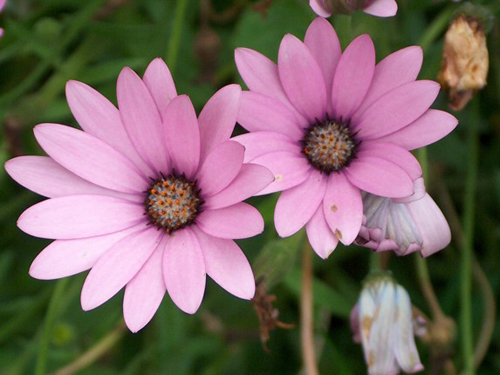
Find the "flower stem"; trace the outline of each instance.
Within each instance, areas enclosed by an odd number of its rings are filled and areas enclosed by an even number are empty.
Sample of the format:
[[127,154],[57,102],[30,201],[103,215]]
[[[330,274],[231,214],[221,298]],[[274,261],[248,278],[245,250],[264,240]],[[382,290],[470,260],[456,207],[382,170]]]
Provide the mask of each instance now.
[[303,357],[306,375],[318,375],[315,351],[314,334],[312,283],[312,263],[311,256],[312,250],[307,239],[306,239],[303,251],[302,268],[303,266],[301,304],[301,340]]
[[52,336],[53,328],[59,312],[59,309],[69,278],[63,278],[57,282],[54,290],[50,299],[40,340],[35,370],[35,375],[44,375],[46,371],[47,360],[49,349],[50,340]]
[[188,2],[188,0],[178,0],[177,3],[172,30],[167,52],[167,63],[171,72],[174,72],[176,64],[181,38],[183,23],[186,13]]
[[476,124],[479,104],[478,99],[471,103],[470,116],[468,124],[467,144],[468,150],[467,155],[468,161],[465,190],[463,223],[465,239],[462,249],[461,266],[461,333],[462,349],[464,360],[464,370],[467,375],[474,375],[475,371],[474,364],[473,336],[472,327],[471,287],[472,283],[472,264],[473,254],[472,254],[474,230],[475,206],[478,156],[479,152],[479,138]]
[[56,371],[54,375],[71,375],[85,368],[93,363],[105,354],[116,345],[122,337],[125,331],[125,325],[122,320],[118,326],[104,337],[95,345],[84,353],[73,362],[66,366]]

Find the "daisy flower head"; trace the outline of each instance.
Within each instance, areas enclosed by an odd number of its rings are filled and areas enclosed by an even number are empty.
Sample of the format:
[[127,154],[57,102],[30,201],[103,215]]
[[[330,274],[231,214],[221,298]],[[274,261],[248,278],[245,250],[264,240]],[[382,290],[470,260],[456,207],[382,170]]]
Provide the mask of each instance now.
[[34,128],[35,137],[48,156],[22,156],[6,162],[6,171],[20,184],[44,196],[50,198],[27,209],[18,220],[18,227],[30,235],[55,240],[39,254],[31,266],[30,275],[40,279],[54,279],[68,276],[90,269],[82,290],[81,303],[85,311],[99,306],[125,287],[123,306],[125,322],[132,332],[138,331],[151,320],[166,291],[180,309],[188,313],[195,313],[202,302],[207,274],[227,291],[240,298],[251,299],[255,289],[254,277],[248,261],[234,240],[255,236],[264,230],[263,219],[257,210],[243,201],[269,184],[275,178],[267,169],[259,165],[244,162],[244,146],[229,139],[234,128],[239,107],[241,90],[238,85],[229,85],[218,91],[207,103],[198,118],[189,97],[178,95],[168,67],[161,59],[156,59],[148,67],[142,79],[129,68],[123,68],[117,83],[118,109],[98,92],[83,83],[72,81],[67,83],[66,94],[71,111],[83,130],[56,124],[41,124]]
[[451,240],[451,232],[445,217],[435,202],[426,191],[424,182],[421,177],[414,182],[415,192],[412,196],[400,199],[385,198],[367,193],[363,193],[363,199],[364,213],[362,226],[359,234],[355,242],[359,245],[378,251],[394,250],[398,255],[405,255],[417,251],[424,257],[431,255],[447,246]]
[[309,4],[316,14],[322,17],[329,17],[333,14],[350,14],[360,9],[364,12],[371,15],[379,17],[391,17],[396,15],[398,8],[397,4],[395,0],[309,0]]
[[242,93],[238,122],[251,133],[234,138],[246,147],[245,161],[267,166],[273,173],[276,179],[259,194],[282,191],[275,210],[275,225],[279,235],[283,237],[290,236],[305,226],[310,243],[319,256],[326,258],[335,248],[339,240],[347,246],[356,239],[363,221],[362,191],[387,198],[404,198],[414,194],[414,182],[422,173],[418,162],[409,151],[433,143],[447,134],[457,125],[457,120],[446,112],[429,109],[440,91],[437,82],[416,79],[422,63],[422,50],[418,47],[411,47],[395,52],[376,64],[374,46],[368,34],[359,36],[342,52],[334,29],[325,19],[316,18],[308,28],[304,42],[291,35],[286,35],[279,46],[278,65],[254,50],[238,48],[235,56],[238,69],[250,91]]

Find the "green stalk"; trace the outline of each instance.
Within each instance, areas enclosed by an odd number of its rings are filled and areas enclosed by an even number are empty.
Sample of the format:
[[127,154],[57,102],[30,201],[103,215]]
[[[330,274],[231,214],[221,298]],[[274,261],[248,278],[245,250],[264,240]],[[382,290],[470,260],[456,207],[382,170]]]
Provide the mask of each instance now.
[[180,43],[184,19],[187,11],[188,0],[178,0],[177,3],[172,30],[167,52],[167,63],[171,72],[175,70]]
[[41,334],[35,370],[35,375],[43,375],[46,373],[47,359],[49,350],[49,346],[52,335],[54,324],[59,314],[60,307],[69,278],[63,278],[57,282],[51,298],[49,304],[45,318],[44,326]]
[[462,249],[461,266],[461,329],[462,352],[464,359],[464,370],[467,375],[475,375],[474,360],[471,295],[472,283],[473,242],[475,213],[475,199],[477,183],[477,173],[479,150],[479,137],[477,127],[477,122],[479,110],[479,102],[477,98],[471,104],[469,120],[467,132],[467,144],[468,150],[467,155],[468,161],[465,190],[463,223],[465,239]]

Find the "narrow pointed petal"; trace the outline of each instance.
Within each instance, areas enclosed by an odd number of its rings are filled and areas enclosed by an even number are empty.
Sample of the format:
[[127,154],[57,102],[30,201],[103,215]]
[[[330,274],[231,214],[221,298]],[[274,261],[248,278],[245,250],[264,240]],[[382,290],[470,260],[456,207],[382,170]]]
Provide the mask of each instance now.
[[34,132],[36,139],[41,146],[57,163],[86,180],[106,188],[127,193],[135,193],[143,191],[147,186],[147,179],[130,160],[102,141],[82,131],[66,126],[54,124],[43,124],[35,127]]
[[278,69],[281,83],[290,101],[300,113],[310,121],[322,120],[326,112],[326,102],[327,98],[324,78],[318,63],[309,50],[299,39],[294,36],[287,34],[283,39],[279,48],[278,61]]
[[276,207],[274,216],[275,226],[280,237],[287,237],[293,235],[303,227],[309,221],[320,205],[324,197],[326,186],[326,177],[317,171],[313,171],[306,181],[299,185],[285,191],[279,197]]
[[285,190],[298,185],[307,179],[310,174],[312,169],[307,160],[301,153],[294,153],[287,151],[279,151],[265,154],[254,159],[252,162],[263,166],[269,169],[273,173],[275,180],[257,195],[262,195]]
[[340,58],[335,73],[332,90],[332,102],[334,119],[341,120],[348,120],[361,104],[370,86],[374,72],[375,66],[375,51],[373,43],[371,39],[368,35],[361,35],[350,43]]
[[30,276],[38,279],[47,280],[56,279],[74,275],[87,270],[94,266],[98,259],[115,244],[132,233],[138,230],[137,226],[114,233],[100,236],[71,240],[56,240],[46,247],[35,259],[31,265],[29,272]]
[[167,290],[174,303],[183,311],[189,314],[194,314],[198,309],[201,304],[205,290],[206,278],[205,264],[199,242],[193,232],[189,228],[185,228],[174,233],[169,240],[166,245],[163,256],[163,274]]
[[293,153],[300,154],[301,152],[301,145],[286,135],[274,132],[266,131],[254,132],[241,135],[232,138],[233,141],[236,141],[245,147],[244,163],[252,162],[256,158],[265,154],[277,151],[289,151]]
[[345,170],[346,175],[350,182],[360,189],[379,196],[393,198],[400,198],[409,196],[413,194],[413,182],[409,175],[400,167],[394,163],[385,159],[373,156],[368,156],[353,160]]
[[330,11],[325,7],[324,0],[309,0],[309,4],[315,13],[322,17],[326,18],[331,16],[331,11]]
[[308,48],[318,63],[322,72],[325,83],[327,98],[327,102],[328,110],[331,110],[331,97],[334,74],[336,67],[342,53],[339,40],[335,31],[331,24],[323,18],[317,17],[308,28],[305,36],[304,43]]
[[243,252],[233,240],[217,238],[209,235],[200,230],[196,230],[195,233],[200,245],[203,255],[207,274],[218,284],[227,291],[237,297],[244,299],[252,299],[255,293],[255,281],[253,273],[249,263]]
[[142,329],[153,317],[161,303],[165,294],[166,288],[163,276],[162,260],[163,254],[163,249],[162,244],[160,244],[135,276],[127,284],[125,290],[123,304],[123,309],[124,319],[127,326],[134,333]]
[[143,201],[143,197],[138,194],[131,194],[121,193],[114,190],[107,189],[83,179],[64,168],[49,157],[41,156],[22,156],[6,161],[5,168],[9,175],[18,183],[30,190],[36,193],[50,198],[64,196],[85,194],[108,195],[139,202]]
[[198,120],[200,129],[201,145],[201,152],[200,157],[202,161],[205,160],[206,156],[216,147],[229,139],[234,129],[240,107],[241,89],[239,85],[232,84],[224,87],[214,94],[205,105],[200,114]]
[[372,156],[381,158],[392,162],[402,168],[410,177],[414,181],[422,176],[422,170],[418,161],[410,152],[399,146],[388,143],[366,141],[361,143],[360,147],[357,153],[357,157]]
[[229,185],[235,178],[241,170],[244,156],[244,147],[239,143],[231,141],[226,141],[214,149],[207,157],[196,176],[198,185],[201,190],[202,197],[209,197],[218,193]]
[[306,234],[313,249],[322,259],[327,259],[329,256],[335,249],[339,241],[327,224],[324,214],[322,205],[318,207],[315,213],[306,225]]
[[166,136],[166,143],[172,162],[172,167],[179,173],[185,173],[189,179],[193,176],[198,168],[200,157],[200,134],[198,122],[194,108],[189,98],[184,94],[173,99],[167,107],[164,113],[163,119]]
[[121,153],[132,161],[137,167],[150,174],[151,170],[140,156],[131,141],[122,122],[118,109],[106,98],[94,89],[86,84],[76,81],[68,81],[66,85],[66,97],[72,113],[75,118],[85,132],[100,139]]
[[153,99],[161,115],[170,101],[177,96],[176,88],[169,68],[161,58],[155,58],[148,66],[144,74],[143,80]]
[[259,94],[251,92],[243,92],[241,98],[241,107],[238,116],[238,123],[251,132],[259,132],[263,131],[270,132],[276,132],[287,136],[295,140],[303,139],[303,132],[292,112],[284,105],[278,101],[269,97]]
[[218,238],[235,239],[240,239],[252,237],[263,232],[264,228],[264,222],[262,217],[258,210],[246,203],[239,203],[231,206],[215,210],[207,210],[201,213],[196,220],[196,222],[201,230],[208,234]]
[[108,196],[84,195],[76,195],[50,199],[31,206],[20,216],[17,223],[18,227],[26,233],[37,237],[53,239],[70,239],[83,238],[107,234],[126,229],[142,222],[145,224],[143,205]]
[[365,13],[375,16],[380,17],[391,17],[396,15],[398,8],[397,4],[395,0],[375,0],[368,6],[363,9]]
[[412,373],[423,370],[424,368],[420,360],[418,352],[415,343],[413,328],[413,318],[412,305],[407,291],[402,287],[398,285],[396,288],[397,307],[398,311],[397,315],[394,343],[394,348],[397,361],[402,370],[407,373]]
[[323,213],[330,229],[341,242],[346,245],[350,245],[354,241],[358,234],[361,227],[363,216],[363,207],[361,194],[358,188],[352,185],[342,173],[334,173],[330,174],[323,202]]
[[102,256],[97,262],[88,275],[82,288],[81,299],[82,308],[86,311],[95,308],[110,299],[134,277],[156,248],[163,234],[159,231],[153,228],[148,228],[142,231],[136,232],[128,236],[117,243]]
[[442,212],[432,198],[427,193],[421,200],[408,203],[408,208],[415,222],[419,229],[423,242],[423,246],[421,252],[422,256],[426,257],[446,247],[451,242],[451,235],[450,228]]
[[245,200],[260,192],[272,182],[274,181],[274,175],[266,168],[260,165],[254,164],[243,164],[239,173],[233,181],[228,186],[218,193],[205,199],[204,207],[208,209],[216,209],[230,206]]
[[124,68],[120,74],[117,83],[117,96],[120,113],[122,120],[130,139],[141,156],[155,172],[162,171],[166,173],[169,169],[168,155],[166,149],[161,117],[155,102],[146,86],[140,77],[133,71],[129,68]]
[[400,86],[384,95],[373,103],[360,117],[358,122],[353,124],[353,131],[359,131],[359,139],[376,139],[401,129],[413,122],[426,112],[437,97],[440,87],[438,83],[431,81],[415,81]]
[[423,53],[421,47],[417,46],[410,46],[391,54],[385,58],[376,65],[372,82],[368,91],[361,105],[354,115],[352,121],[354,123],[358,122],[359,116],[375,101],[382,96],[392,90],[404,84],[415,81],[421,68],[423,60]]
[[451,132],[458,125],[458,121],[455,117],[448,113],[440,110],[428,109],[423,115],[413,122],[405,127],[393,133],[389,134],[377,139],[379,141],[394,143],[406,149],[412,150],[429,145],[443,138]]

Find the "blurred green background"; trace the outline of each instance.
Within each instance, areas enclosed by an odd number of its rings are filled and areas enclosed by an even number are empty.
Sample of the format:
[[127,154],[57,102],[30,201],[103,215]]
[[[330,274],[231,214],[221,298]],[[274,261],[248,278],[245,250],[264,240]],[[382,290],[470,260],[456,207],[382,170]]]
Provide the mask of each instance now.
[[[250,260],[256,274],[265,278],[269,295],[276,296],[271,312],[282,322],[294,324],[296,328],[272,330],[266,351],[262,345],[258,316],[250,302],[236,299],[209,280],[202,307],[193,317],[178,311],[167,295],[152,322],[136,335],[122,328],[122,292],[94,311],[82,312],[78,296],[86,274],[59,281],[41,281],[28,277],[30,262],[50,242],[23,234],[14,224],[22,211],[42,198],[15,184],[1,168],[0,177],[0,374],[177,374],[299,374],[303,372],[300,347],[299,314],[303,232],[284,240],[278,239],[272,223],[276,195],[252,199],[266,219],[266,232],[257,238],[238,242]],[[64,85],[69,78],[87,83],[116,103],[115,83],[122,66],[129,66],[141,74],[153,57],[163,57],[170,66],[179,93],[188,93],[198,110],[217,89],[231,82],[241,83],[232,57],[236,46],[253,48],[275,60],[281,38],[288,32],[302,38],[314,15],[306,0],[85,0],[10,0],[0,19],[5,32],[0,44],[0,162],[25,154],[43,154],[33,137],[32,129],[37,123],[52,122],[77,126],[64,97]],[[485,279],[474,277],[473,310],[474,340],[484,339],[493,330],[492,343],[477,373],[485,375],[500,374],[500,333],[489,290],[498,296],[500,285],[500,108],[500,28],[497,21],[488,36],[491,67],[487,87],[459,114],[460,126],[450,136],[428,148],[430,178],[427,182],[428,189],[456,230],[452,245],[427,260],[431,280],[443,311],[458,324],[460,305],[460,247],[457,239],[463,210],[466,168],[469,158],[466,144],[468,128],[475,127],[480,135],[480,158],[477,182],[474,251]],[[353,246],[346,248],[339,246],[326,262],[314,255],[314,316],[319,368],[322,374],[358,375],[366,372],[361,347],[352,341],[348,318],[369,268],[371,251]],[[444,33],[453,12],[461,3],[441,0],[399,0],[400,9],[396,18],[380,19],[358,12],[351,17],[341,16],[331,18],[344,48],[353,37],[368,32],[375,41],[378,60],[400,48],[420,43],[425,55],[420,79],[435,79],[440,68]],[[413,303],[428,316],[433,316],[419,286],[416,254],[403,258],[392,256],[389,265],[399,283],[409,291]],[[440,366],[451,358],[459,374],[463,366],[458,331],[456,340],[450,340],[444,348],[430,347],[427,340],[417,340],[421,357],[428,374],[446,373]],[[495,0],[480,2],[499,17],[500,3]],[[447,109],[447,97],[443,91],[433,108]],[[86,363],[77,371],[58,370],[74,363]]]

